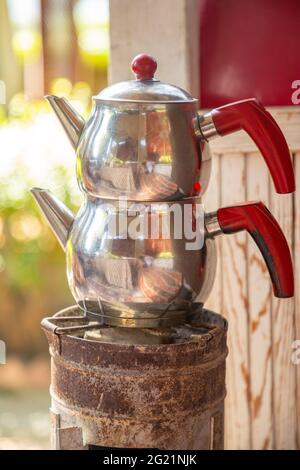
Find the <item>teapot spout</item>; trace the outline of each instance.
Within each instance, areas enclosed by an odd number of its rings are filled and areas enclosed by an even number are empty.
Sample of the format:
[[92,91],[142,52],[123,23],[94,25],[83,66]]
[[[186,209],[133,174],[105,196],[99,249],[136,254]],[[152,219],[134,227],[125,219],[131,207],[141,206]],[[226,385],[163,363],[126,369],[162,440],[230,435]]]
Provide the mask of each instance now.
[[74,220],[74,216],[72,212],[60,201],[49,191],[45,189],[33,188],[30,190],[55,235],[63,249],[65,250],[69,232]]
[[85,122],[81,115],[69,104],[65,98],[61,98],[53,95],[49,95],[44,98],[46,98],[56,114],[64,129],[73,147],[76,149],[79,141],[80,136],[85,124]]

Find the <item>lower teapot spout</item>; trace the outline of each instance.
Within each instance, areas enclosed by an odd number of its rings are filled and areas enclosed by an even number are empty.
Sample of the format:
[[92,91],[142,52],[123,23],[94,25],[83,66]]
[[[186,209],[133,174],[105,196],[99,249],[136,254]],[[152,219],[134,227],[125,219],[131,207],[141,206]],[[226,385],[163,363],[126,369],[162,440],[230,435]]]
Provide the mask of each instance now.
[[39,188],[32,188],[30,191],[35,199],[59,242],[64,251],[65,249],[69,232],[72,226],[74,219],[74,214],[57,198],[48,190]]

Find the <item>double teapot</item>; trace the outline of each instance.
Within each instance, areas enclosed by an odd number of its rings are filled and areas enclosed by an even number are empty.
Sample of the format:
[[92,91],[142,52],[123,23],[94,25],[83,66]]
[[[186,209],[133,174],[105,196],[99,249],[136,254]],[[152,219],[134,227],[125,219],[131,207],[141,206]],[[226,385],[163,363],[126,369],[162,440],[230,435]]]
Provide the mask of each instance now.
[[[290,252],[284,236],[276,220],[261,202],[251,202],[219,209],[215,213],[204,214],[201,199],[210,181],[211,159],[208,141],[218,135],[222,136],[242,129],[246,131],[258,147],[269,169],[277,192],[288,193],[295,190],[294,175],[289,151],[283,134],[271,115],[254,98],[223,106],[203,115],[199,113],[197,100],[181,89],[155,79],[156,61],[144,53],[133,59],[132,69],[136,76],[135,80],[111,85],[95,97],[93,110],[86,123],[65,99],[52,96],[47,97],[76,151],[76,172],[79,185],[84,195],[84,201],[76,217],[48,190],[33,188],[32,192],[66,254],[68,282],[74,298],[87,315],[113,325],[155,327],[182,322],[192,315],[194,306],[204,303],[211,290],[215,276],[216,256],[214,238],[221,233],[229,234],[244,230],[248,231],[262,253],[271,277],[275,295],[279,297],[293,296],[293,273]],[[196,241],[191,249],[191,240],[184,229],[187,222]],[[133,226],[149,229],[132,231]]]

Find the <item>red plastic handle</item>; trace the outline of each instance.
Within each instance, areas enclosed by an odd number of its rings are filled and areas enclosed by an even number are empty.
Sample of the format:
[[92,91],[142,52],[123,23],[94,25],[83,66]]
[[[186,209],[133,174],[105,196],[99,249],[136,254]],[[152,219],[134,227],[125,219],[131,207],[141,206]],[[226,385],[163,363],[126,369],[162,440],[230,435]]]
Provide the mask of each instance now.
[[295,182],[294,173],[288,146],[284,136],[281,130],[271,115],[255,98],[252,98],[232,103],[215,109],[211,113],[214,124],[218,133],[223,136],[234,132],[240,130],[246,131],[256,144],[263,156],[265,160],[273,179],[277,193],[290,193],[295,191]]
[[271,277],[275,296],[281,298],[293,297],[294,293],[294,282],[293,269],[290,251],[285,237],[277,221],[262,202],[250,202],[240,205],[224,208],[220,208],[217,212],[217,216],[222,232],[226,234],[235,233],[243,230],[247,230],[254,240],[259,248],[263,256]]

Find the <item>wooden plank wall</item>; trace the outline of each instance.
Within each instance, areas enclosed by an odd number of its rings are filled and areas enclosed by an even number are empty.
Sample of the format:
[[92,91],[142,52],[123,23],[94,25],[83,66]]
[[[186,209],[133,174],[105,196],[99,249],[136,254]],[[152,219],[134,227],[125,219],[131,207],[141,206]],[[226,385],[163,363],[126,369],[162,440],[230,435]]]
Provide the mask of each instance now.
[[[294,200],[294,261],[295,283],[295,339],[300,340],[300,192],[299,188],[295,195]],[[294,366],[296,369],[296,385],[297,395],[296,406],[294,410],[296,414],[297,428],[297,448],[300,449],[300,363]],[[300,183],[300,151],[294,151],[294,166],[296,174],[296,181]],[[298,360],[300,355],[298,354]]]
[[[292,344],[300,335],[300,190],[293,195],[276,195],[261,155],[246,134],[241,132],[234,135],[212,141],[213,167],[209,189],[205,198],[206,210],[212,211],[221,206],[251,199],[261,199],[271,209],[281,225],[290,243],[294,258],[296,282],[296,297],[291,300],[278,300],[273,298],[269,277],[259,252],[249,235],[224,236],[216,241],[218,250],[218,264],[215,282],[207,306],[227,317],[229,321],[229,356],[227,361],[226,438],[226,449],[291,449],[300,448],[300,365],[292,364]],[[198,0],[110,0],[110,34],[111,44],[110,81],[115,82],[132,78],[129,65],[133,56],[140,52],[147,52],[154,55],[158,61],[157,77],[187,89],[196,97],[199,86],[197,73],[198,59],[198,42],[190,39],[197,37],[199,15],[197,11]],[[283,108],[271,110],[284,132],[293,155],[298,186],[300,186],[300,107]]]
[[[294,195],[276,195],[263,159],[253,144],[245,133],[241,133],[213,141],[211,145],[213,156],[213,165],[212,180],[205,198],[205,207],[212,211],[216,202],[216,187],[220,206],[246,200],[260,199],[268,206],[279,222],[288,240],[293,253],[296,282],[295,288],[296,294],[294,299],[277,299],[273,297],[268,273],[259,252],[251,238],[246,235],[224,236],[218,240],[219,260],[220,266],[217,272],[215,287],[206,306],[221,312],[229,319],[229,347],[230,351],[227,363],[227,384],[228,394],[226,402],[226,447],[232,449],[291,449],[300,448],[300,365],[296,366],[292,362],[292,342],[300,338],[300,298],[299,293],[300,249],[300,198],[297,191]],[[300,111],[297,107],[269,109],[285,133],[293,156],[297,183],[300,184]]]

